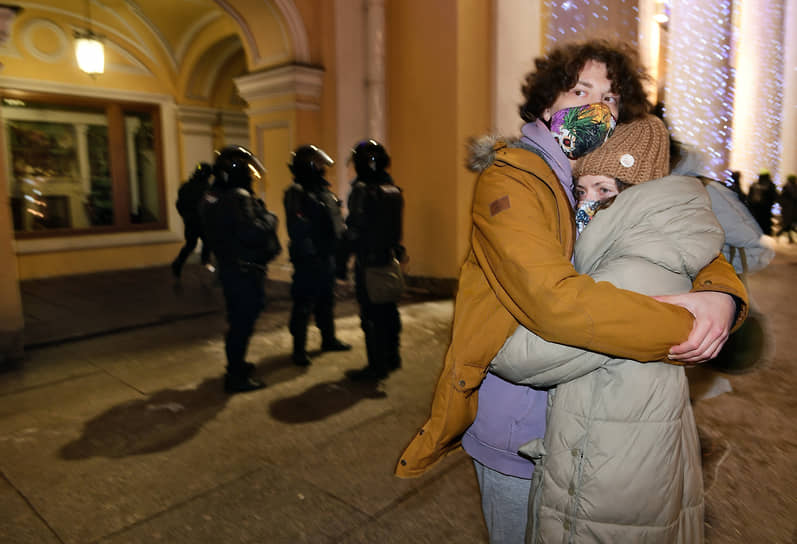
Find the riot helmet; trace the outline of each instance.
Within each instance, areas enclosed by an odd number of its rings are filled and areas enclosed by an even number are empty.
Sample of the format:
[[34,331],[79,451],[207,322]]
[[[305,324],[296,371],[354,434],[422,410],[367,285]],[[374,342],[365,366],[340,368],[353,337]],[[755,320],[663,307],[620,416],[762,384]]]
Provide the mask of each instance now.
[[329,155],[319,148],[313,145],[303,145],[296,149],[291,156],[291,161],[288,166],[297,182],[301,184],[312,182],[323,182],[326,168],[335,164]]
[[253,178],[261,179],[267,171],[258,159],[247,149],[241,146],[228,146],[216,152],[217,156],[213,166],[213,172],[215,179],[214,185],[218,183],[220,187],[231,187],[250,188]]
[[368,179],[385,170],[390,164],[390,158],[384,147],[378,142],[372,139],[359,142],[352,151],[351,160],[354,164],[355,171],[360,179]]

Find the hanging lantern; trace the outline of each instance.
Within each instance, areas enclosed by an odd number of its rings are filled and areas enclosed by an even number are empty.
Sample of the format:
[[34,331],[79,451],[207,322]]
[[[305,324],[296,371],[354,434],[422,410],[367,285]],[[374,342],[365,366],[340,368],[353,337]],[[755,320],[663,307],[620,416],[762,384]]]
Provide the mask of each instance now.
[[75,52],[78,65],[81,70],[90,75],[95,75],[104,73],[104,46],[99,36],[90,31],[83,32],[75,32]]

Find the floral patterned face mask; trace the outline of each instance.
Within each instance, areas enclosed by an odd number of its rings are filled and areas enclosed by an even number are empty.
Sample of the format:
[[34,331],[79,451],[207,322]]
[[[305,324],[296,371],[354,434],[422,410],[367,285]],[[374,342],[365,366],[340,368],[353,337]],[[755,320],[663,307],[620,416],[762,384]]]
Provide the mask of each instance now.
[[590,221],[603,202],[598,200],[585,200],[578,203],[576,208],[575,219],[578,234],[581,234],[584,229]]
[[612,133],[616,125],[616,121],[612,115],[609,107],[602,103],[595,103],[586,105],[567,108],[555,112],[550,121],[550,131],[567,157],[574,160],[588,153],[603,144]]

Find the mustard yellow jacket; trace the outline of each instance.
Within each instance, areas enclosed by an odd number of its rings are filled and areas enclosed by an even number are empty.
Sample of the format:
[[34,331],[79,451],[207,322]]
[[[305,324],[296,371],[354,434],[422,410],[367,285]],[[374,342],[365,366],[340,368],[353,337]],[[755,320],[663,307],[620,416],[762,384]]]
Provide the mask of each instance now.
[[[649,297],[621,289],[576,273],[571,263],[575,234],[574,216],[564,189],[543,159],[528,149],[497,143],[493,149],[493,156],[477,181],[472,208],[471,249],[461,269],[456,298],[451,340],[435,391],[430,416],[400,456],[395,473],[399,477],[417,477],[459,445],[461,437],[474,420],[477,411],[478,389],[492,359],[519,323],[549,341],[639,361],[665,360],[669,348],[687,339],[694,318],[682,307],[660,303]],[[741,302],[736,327],[746,318],[747,293],[730,265],[720,256],[700,272],[693,284],[693,291],[722,291],[736,296]]]

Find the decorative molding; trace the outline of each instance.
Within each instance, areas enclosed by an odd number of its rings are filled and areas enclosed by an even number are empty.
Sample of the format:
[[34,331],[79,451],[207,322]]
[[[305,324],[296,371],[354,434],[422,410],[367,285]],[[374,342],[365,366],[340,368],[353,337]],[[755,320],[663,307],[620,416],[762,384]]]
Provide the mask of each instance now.
[[245,113],[239,112],[234,112],[222,111],[218,113],[219,119],[223,127],[231,129],[242,128],[248,131],[249,127],[249,117]]
[[299,110],[306,111],[320,111],[320,107],[318,104],[314,104],[297,102],[291,102],[289,103],[281,104],[268,107],[249,109],[246,110],[247,114],[253,117],[279,112]]
[[0,76],[0,87],[11,89],[25,90],[35,92],[62,94],[91,97],[114,100],[151,103],[157,103],[163,106],[174,104],[174,96],[150,92],[130,91],[90,86],[84,86],[25,78]]
[[324,69],[298,65],[290,65],[269,70],[250,74],[234,79],[234,83],[238,89],[240,95],[247,103],[251,104],[263,99],[291,95],[310,97],[316,99],[320,98],[323,84]]
[[183,124],[210,126],[216,124],[219,118],[220,114],[218,110],[213,108],[194,106],[177,106],[177,120]]
[[[160,30],[143,12],[136,2],[129,0],[125,0],[125,3],[130,10],[144,25],[156,39],[156,41],[170,61],[171,66],[174,71],[178,71],[178,63],[174,51],[170,48],[167,40]],[[88,0],[94,3],[96,3],[96,0]],[[108,9],[105,5],[100,6],[106,9]]]
[[[41,18],[29,19],[25,26],[21,29],[22,41],[27,52],[35,58],[43,62],[54,63],[60,62],[68,50],[69,41],[63,29],[58,25],[47,19]],[[35,46],[33,38],[33,33],[42,29],[51,31],[55,36],[58,43],[54,53],[49,54],[40,50]]]
[[294,52],[294,58],[297,62],[304,63],[311,63],[308,35],[303,20],[295,4],[294,0],[273,0],[275,4],[280,11],[288,28]]
[[175,56],[178,62],[182,63],[187,53],[188,48],[202,30],[217,20],[223,15],[221,11],[214,13],[209,13],[196,21],[182,35],[175,49]]
[[234,20],[242,35],[252,55],[252,63],[255,64],[260,60],[260,53],[257,42],[252,33],[245,18],[233,8],[230,5],[226,0],[216,0],[216,3]]
[[228,44],[223,50],[217,52],[215,56],[216,60],[214,64],[208,70],[209,77],[207,77],[204,87],[202,90],[206,99],[210,96],[213,86],[218,80],[219,74],[222,70],[237,54],[243,50],[240,40],[236,39]]
[[[293,60],[300,63],[307,64],[311,63],[309,41],[303,20],[293,0],[264,0],[267,8],[272,11],[281,31],[284,44],[292,46]],[[246,18],[236,11],[227,0],[215,0],[218,5],[235,21],[252,56],[250,60],[253,67],[260,67],[269,63],[271,58],[263,58],[259,49],[255,38]],[[274,12],[275,6],[279,14]]]
[[[106,72],[124,73],[136,75],[141,75],[155,77],[150,69],[127,50],[115,43],[110,41],[105,41],[105,49],[113,52],[126,60],[129,64],[124,64],[108,62],[106,55]],[[76,60],[73,55],[73,59],[76,64]]]

